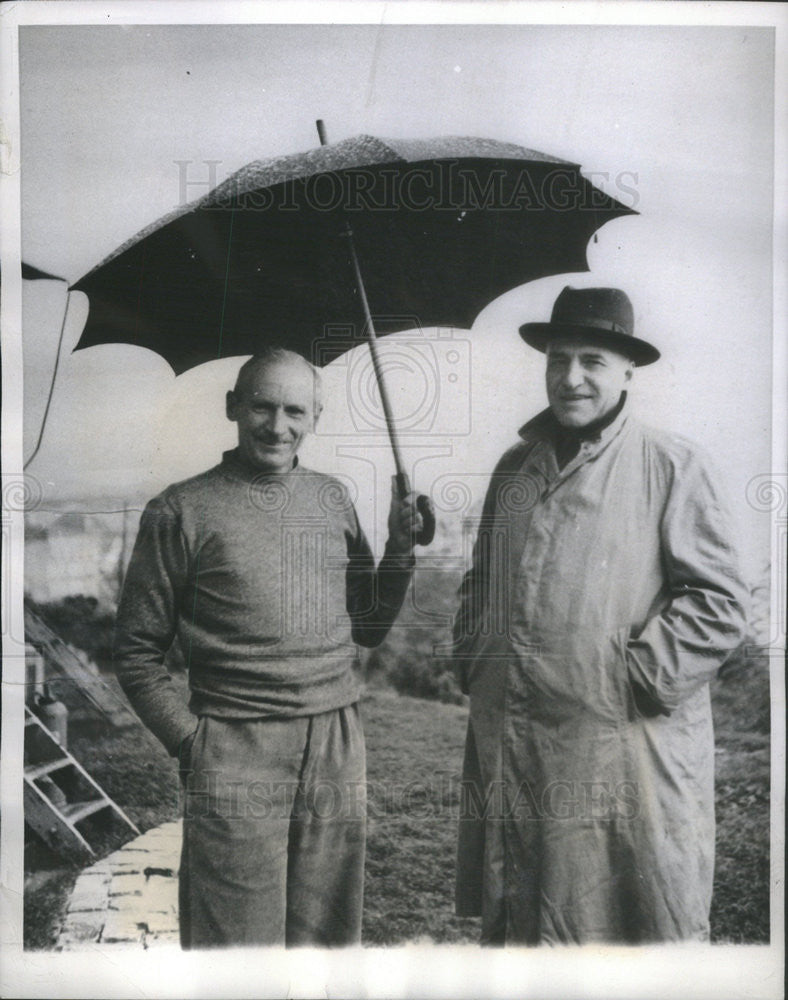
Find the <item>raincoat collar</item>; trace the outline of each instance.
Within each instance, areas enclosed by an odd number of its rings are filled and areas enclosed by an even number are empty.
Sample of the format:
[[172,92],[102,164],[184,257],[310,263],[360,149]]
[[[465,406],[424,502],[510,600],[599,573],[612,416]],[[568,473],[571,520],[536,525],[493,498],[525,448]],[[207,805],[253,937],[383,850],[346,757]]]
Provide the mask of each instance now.
[[[614,418],[608,422],[605,417],[600,421],[596,421],[587,428],[579,428],[574,435],[581,441],[593,444],[603,444],[612,439],[619,431],[628,418],[627,393],[623,392],[621,401],[617,405]],[[523,425],[517,433],[527,443],[543,440],[555,444],[561,434],[567,433],[555,418],[552,410],[548,407]]]
[[520,428],[519,435],[527,445],[534,445],[539,451],[532,453],[532,460],[541,467],[547,483],[547,492],[550,493],[578,468],[595,457],[617,436],[628,420],[628,408],[626,398],[610,424],[603,424],[595,433],[592,427],[590,435],[579,434],[580,448],[576,455],[559,468],[556,452],[563,430],[550,408],[542,411]]

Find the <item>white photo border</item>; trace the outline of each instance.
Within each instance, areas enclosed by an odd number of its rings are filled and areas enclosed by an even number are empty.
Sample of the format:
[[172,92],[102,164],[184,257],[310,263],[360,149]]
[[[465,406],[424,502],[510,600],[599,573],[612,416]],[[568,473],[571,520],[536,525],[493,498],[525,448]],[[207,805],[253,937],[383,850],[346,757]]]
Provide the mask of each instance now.
[[537,2],[375,2],[201,2],[197,0],[82,2],[2,3],[0,48],[2,112],[0,207],[3,222],[0,246],[3,268],[2,323],[3,616],[2,837],[0,867],[2,887],[0,993],[20,997],[281,997],[345,996],[418,997],[600,997],[764,998],[782,996],[784,887],[784,674],[780,648],[772,650],[772,942],[770,946],[658,947],[637,948],[601,947],[521,951],[484,951],[472,946],[420,946],[328,952],[310,950],[185,954],[174,948],[148,952],[94,949],[74,954],[22,952],[22,861],[21,764],[24,649],[13,637],[23,635],[22,608],[23,536],[20,491],[25,490],[21,472],[22,360],[20,254],[21,233],[18,27],[27,25],[238,24],[442,24],[753,25],[774,27],[776,42],[775,103],[774,312],[772,476],[782,503],[775,503],[772,560],[772,621],[784,624],[786,507],[786,439],[788,219],[786,213],[786,124],[788,7],[784,4],[757,3]]

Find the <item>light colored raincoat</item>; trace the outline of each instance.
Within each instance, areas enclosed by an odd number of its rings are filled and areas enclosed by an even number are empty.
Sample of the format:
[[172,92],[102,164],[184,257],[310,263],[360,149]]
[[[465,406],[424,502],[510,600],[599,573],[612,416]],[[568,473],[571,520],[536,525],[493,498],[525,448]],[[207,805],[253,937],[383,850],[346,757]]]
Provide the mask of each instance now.
[[742,639],[747,594],[739,576],[728,517],[705,459],[684,439],[642,426],[624,410],[561,471],[555,459],[555,420],[547,410],[521,429],[522,440],[502,458],[490,484],[470,570],[463,583],[455,632],[457,667],[470,704],[458,857],[457,909],[460,915],[482,914],[482,941],[520,943],[707,939],[714,859],[714,746],[708,682]]

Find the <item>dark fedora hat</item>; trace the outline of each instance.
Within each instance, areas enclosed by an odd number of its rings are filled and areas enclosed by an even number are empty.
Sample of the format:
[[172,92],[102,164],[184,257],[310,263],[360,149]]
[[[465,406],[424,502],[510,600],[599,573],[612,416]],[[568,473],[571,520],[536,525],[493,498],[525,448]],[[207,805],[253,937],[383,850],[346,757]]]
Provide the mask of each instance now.
[[582,336],[627,356],[638,366],[648,365],[659,359],[660,353],[653,345],[634,336],[634,315],[630,300],[623,291],[613,288],[597,288],[575,289],[567,285],[555,301],[549,323],[526,323],[519,328],[520,335],[526,343],[544,353],[549,342],[559,337]]

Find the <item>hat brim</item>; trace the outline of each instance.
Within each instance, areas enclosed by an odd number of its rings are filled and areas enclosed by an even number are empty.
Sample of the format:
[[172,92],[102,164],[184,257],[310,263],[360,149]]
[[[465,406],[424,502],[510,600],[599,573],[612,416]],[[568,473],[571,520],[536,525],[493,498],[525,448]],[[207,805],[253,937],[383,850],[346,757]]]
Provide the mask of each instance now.
[[550,341],[563,337],[581,336],[589,340],[616,351],[631,359],[637,367],[653,363],[661,357],[660,351],[650,343],[630,335],[580,325],[543,322],[523,324],[519,329],[520,336],[527,344],[544,353]]

